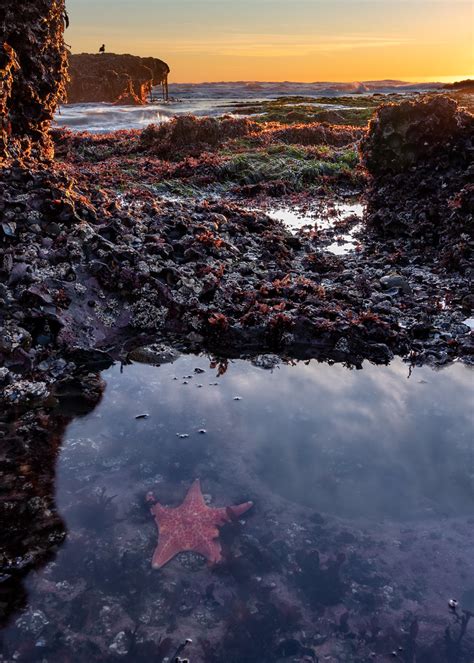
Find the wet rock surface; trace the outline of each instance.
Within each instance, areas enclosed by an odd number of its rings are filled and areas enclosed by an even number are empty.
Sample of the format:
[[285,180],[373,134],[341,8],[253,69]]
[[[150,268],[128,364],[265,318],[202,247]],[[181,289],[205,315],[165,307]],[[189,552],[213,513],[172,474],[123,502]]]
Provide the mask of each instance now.
[[[441,187],[438,168],[433,171],[438,203],[452,210],[449,223],[429,225],[444,235],[441,244],[423,233],[423,221],[414,220],[416,237],[402,231],[396,238],[374,232],[377,218],[387,219],[385,208],[374,211],[379,188],[393,186],[387,181],[375,180],[369,195],[368,234],[363,227],[357,233],[358,249],[337,257],[326,250],[328,240],[358,221],[357,217],[342,220],[329,230],[302,227],[296,234],[262,212],[243,209],[240,205],[222,201],[184,202],[163,200],[144,187],[120,197],[113,176],[101,190],[94,187],[95,171],[78,163],[54,168],[28,167],[14,161],[3,169],[1,182],[2,320],[4,331],[0,351],[7,373],[3,378],[7,399],[22,399],[7,386],[14,378],[36,382],[41,393],[67,369],[68,352],[111,349],[118,357],[125,342],[143,345],[142,340],[173,336],[181,349],[207,348],[225,355],[276,353],[284,356],[329,358],[358,365],[365,359],[387,363],[395,353],[411,357],[412,361],[444,364],[457,358],[472,361],[471,329],[462,323],[471,315],[469,240],[461,231],[458,262],[443,261],[447,250],[454,251],[453,241],[448,244],[447,228],[470,231],[470,209],[451,203],[465,198],[467,188],[454,190],[454,185],[465,184],[465,169],[450,160],[452,140],[436,159],[448,161],[452,186]],[[435,203],[419,195],[412,201],[414,213],[426,216],[426,205]],[[375,123],[366,143],[376,152],[379,126]],[[54,373],[37,371],[39,365],[54,358]],[[430,120],[432,107],[424,102],[420,106]],[[34,388],[24,387],[25,399],[35,395]],[[406,219],[401,210],[388,218]],[[420,181],[410,167],[407,177]],[[465,141],[465,130],[462,122],[459,131]],[[449,102],[449,113],[456,113]]]
[[64,25],[64,0],[39,0],[35,2],[18,3],[14,0],[1,0],[0,5],[0,163],[7,157],[26,157],[30,154],[35,157],[50,158],[54,155],[48,132],[49,126],[59,103],[64,97],[67,60],[63,37]]
[[474,244],[473,224],[474,204],[473,174],[474,132],[474,116],[469,112],[461,111],[453,100],[443,97],[436,97],[414,102],[383,106],[371,123],[367,138],[362,143],[363,160],[372,178],[368,194],[367,225],[403,256],[417,256],[426,263],[430,260],[438,262],[449,271],[459,271],[471,279]]
[[[46,399],[46,383],[23,381],[16,379],[3,391],[6,402],[2,405],[0,417],[0,458],[2,465],[2,480],[0,490],[0,518],[2,525],[0,532],[0,628],[7,623],[12,613],[24,608],[27,603],[27,594],[23,585],[24,579],[32,569],[39,569],[52,558],[66,537],[65,525],[57,509],[55,498],[56,464],[65,430],[73,415],[89,413],[99,402],[105,385],[97,374],[83,372],[76,384],[72,409],[65,396],[72,385],[72,379],[65,377],[56,383],[55,394]],[[32,614],[31,619],[38,623],[38,633],[45,625]],[[75,367],[70,363],[69,370]]]
[[69,75],[70,79],[67,86],[67,103],[78,103],[102,102],[139,105],[147,103],[153,86],[161,85],[166,83],[170,69],[166,63],[156,58],[117,54],[112,53],[90,54],[79,54],[69,55]]

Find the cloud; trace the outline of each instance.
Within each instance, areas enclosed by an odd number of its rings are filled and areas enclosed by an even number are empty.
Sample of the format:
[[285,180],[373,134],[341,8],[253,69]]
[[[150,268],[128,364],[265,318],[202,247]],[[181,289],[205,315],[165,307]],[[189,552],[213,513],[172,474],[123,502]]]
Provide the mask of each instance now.
[[259,57],[257,56],[274,57],[308,56],[312,54],[326,54],[357,49],[375,49],[406,45],[412,43],[413,39],[406,36],[380,35],[340,35],[329,37],[323,37],[313,34],[300,35],[284,34],[241,34],[235,33],[212,39],[211,44],[208,37],[195,37],[177,44],[174,40],[160,39],[160,47],[169,53],[182,54],[207,54],[211,52],[219,56]]

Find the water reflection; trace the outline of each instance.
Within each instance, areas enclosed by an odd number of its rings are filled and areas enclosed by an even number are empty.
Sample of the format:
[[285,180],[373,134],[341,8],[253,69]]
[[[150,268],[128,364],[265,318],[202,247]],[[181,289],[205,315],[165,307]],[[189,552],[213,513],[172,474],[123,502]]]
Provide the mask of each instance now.
[[[36,407],[29,410],[22,410],[13,405],[0,413],[0,546],[0,627],[6,624],[14,613],[28,605],[28,594],[23,582],[32,569],[39,569],[52,559],[66,538],[66,525],[58,511],[55,500],[56,478],[56,464],[67,425],[73,417],[88,413],[99,403],[104,385],[98,374],[90,373],[81,382],[66,378],[57,392],[57,406],[53,411],[49,408]],[[2,642],[0,637],[0,655],[2,652]]]
[[[121,465],[124,453],[131,465],[149,463],[148,471],[170,471],[157,457],[156,448],[175,457],[181,468],[189,467],[189,481],[205,454],[237,453],[246,457],[247,471],[289,499],[341,516],[407,517],[471,512],[474,504],[474,447],[471,436],[473,395],[470,371],[459,364],[439,373],[419,368],[407,379],[408,367],[397,361],[390,368],[367,365],[363,371],[350,371],[342,367],[317,364],[278,367],[272,375],[244,362],[234,361],[225,377],[193,373],[197,359],[183,358],[175,365],[159,368],[134,365],[121,374],[116,366],[107,376],[108,393],[105,407],[70,428],[60,467],[58,500],[69,491],[71,482],[77,480],[77,466],[99,464],[113,470]],[[145,421],[134,418],[143,412],[151,415]],[[207,429],[205,440],[197,436],[199,429]],[[224,466],[220,469],[232,475],[232,468]]]
[[354,234],[360,232],[361,222],[354,223],[348,228],[336,234],[337,224],[354,218],[361,221],[366,207],[358,202],[348,202],[334,201],[330,207],[324,206],[318,211],[314,210],[306,210],[296,207],[283,206],[270,208],[265,210],[266,214],[271,218],[280,221],[293,233],[306,229],[313,228],[324,231],[331,230],[334,241],[327,239],[322,241],[322,245],[327,251],[336,255],[346,255],[356,249],[358,242],[355,238]]
[[[70,533],[55,562],[29,578],[30,608],[8,628],[3,642],[10,655],[21,652],[17,660],[64,660],[74,650],[75,660],[105,660],[116,655],[138,661],[170,656],[187,636],[192,638],[191,661],[272,661],[309,656],[347,661],[366,660],[375,650],[383,661],[399,645],[411,656],[416,645],[427,661],[460,661],[474,650],[469,628],[456,645],[459,629],[447,607],[447,597],[474,595],[473,532],[474,483],[473,402],[472,371],[458,364],[439,372],[416,368],[409,377],[408,367],[398,360],[389,367],[364,366],[362,372],[317,363],[275,366],[271,372],[242,361],[230,362],[225,373],[211,367],[205,357],[181,357],[177,362],[157,368],[143,365],[115,366],[104,374],[108,388],[98,409],[69,425],[57,469],[56,500]],[[150,560],[156,541],[155,527],[143,499],[150,489],[163,504],[178,505],[197,476],[209,501],[220,506],[252,499],[256,506],[242,525],[225,527],[221,535],[225,560],[222,566],[210,570],[198,555],[185,552],[160,571],[151,570]]]

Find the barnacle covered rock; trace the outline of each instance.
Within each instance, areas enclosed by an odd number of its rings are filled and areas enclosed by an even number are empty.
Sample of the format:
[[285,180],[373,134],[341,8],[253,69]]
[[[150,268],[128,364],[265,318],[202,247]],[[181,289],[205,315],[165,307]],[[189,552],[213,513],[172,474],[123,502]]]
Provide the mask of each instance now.
[[424,260],[429,255],[437,258],[448,269],[464,272],[469,269],[474,245],[473,229],[474,191],[472,184],[474,169],[472,158],[474,147],[474,117],[471,113],[461,110],[454,101],[445,97],[435,97],[394,105],[382,106],[370,125],[369,132],[361,147],[363,160],[371,176],[371,183],[368,193],[367,226],[385,238],[408,238],[411,242],[411,250],[423,253]]
[[458,111],[456,102],[443,96],[417,101],[409,101],[399,104],[389,104],[381,106],[374,118],[370,123],[368,136],[363,142],[362,147],[365,164],[371,174],[378,178],[386,173],[397,173],[402,172],[415,165],[437,152],[445,152],[457,137],[465,121],[464,114]]
[[0,0],[0,163],[7,157],[28,157],[53,158],[53,148],[49,133],[50,124],[58,104],[64,98],[67,67],[67,55],[63,37],[64,27],[64,0],[38,0],[19,3],[15,0]]

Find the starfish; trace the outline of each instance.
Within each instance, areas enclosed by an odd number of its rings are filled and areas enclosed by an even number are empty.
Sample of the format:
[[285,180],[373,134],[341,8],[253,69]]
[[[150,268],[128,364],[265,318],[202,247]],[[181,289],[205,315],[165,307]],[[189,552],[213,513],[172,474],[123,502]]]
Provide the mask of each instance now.
[[219,534],[218,527],[235,520],[253,506],[253,502],[246,502],[239,505],[221,508],[212,508],[207,506],[204,500],[199,479],[196,479],[190,488],[182,504],[176,508],[166,507],[156,502],[152,493],[147,494],[147,501],[152,503],[151,512],[155,519],[159,534],[159,540],[152,559],[152,567],[157,569],[162,567],[181,551],[194,551],[206,557],[210,564],[218,563],[222,558],[222,549],[218,538]]

